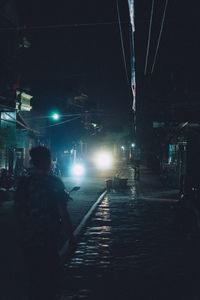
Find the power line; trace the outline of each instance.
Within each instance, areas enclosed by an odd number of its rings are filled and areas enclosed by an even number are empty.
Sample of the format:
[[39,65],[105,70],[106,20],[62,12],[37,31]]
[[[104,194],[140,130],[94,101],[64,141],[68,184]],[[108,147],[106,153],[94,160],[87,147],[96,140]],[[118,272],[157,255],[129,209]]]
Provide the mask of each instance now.
[[[47,25],[29,26],[28,27],[26,26],[8,27],[0,28],[0,31],[16,31],[23,30],[21,31],[30,30],[47,29],[57,29],[79,27],[84,27],[99,26],[114,25],[118,25],[118,22],[96,22],[92,23],[81,23],[65,24]],[[124,21],[120,23],[129,23]]]
[[38,129],[43,129],[56,126],[66,123],[70,122],[77,119],[81,118],[79,115],[78,117],[72,118],[72,119],[61,122],[47,126],[43,127],[39,127]]
[[[34,120],[37,119],[50,119],[53,117],[49,115],[47,116],[33,116],[29,118],[26,118],[27,121],[33,120],[34,118]],[[64,114],[60,115],[59,113],[59,117],[63,118],[64,117],[80,116],[82,115],[80,114]]]
[[119,7],[118,0],[116,0],[117,8],[118,21],[120,33],[121,44],[123,57],[125,69],[127,80],[129,85],[129,79],[128,74],[126,61],[124,47],[123,38],[121,26],[120,16]]
[[146,55],[146,59],[145,66],[144,75],[146,75],[147,68],[148,58],[149,52],[150,40],[151,34],[152,22],[153,16],[154,4],[154,0],[152,0],[152,5],[150,19],[149,30],[148,39],[147,48]]
[[[1,104],[0,103],[0,112],[5,112],[1,110],[2,107],[2,109],[6,109],[9,110],[7,109],[14,111],[18,110],[16,108]],[[3,100],[7,98],[5,97],[1,97],[0,95],[0,99],[4,99]]]
[[154,58],[153,65],[152,64],[151,75],[153,72],[156,60],[159,47],[161,37],[164,23],[166,12],[168,1],[169,0],[166,0],[165,5],[164,11],[163,14],[161,26],[159,35],[158,40],[156,51]]
[[2,118],[1,117],[1,121],[8,122],[8,123],[17,124],[15,123],[19,124],[27,130],[29,130],[31,129],[25,126],[25,125],[20,122],[16,120],[15,121],[9,120]]
[[[1,120],[3,120],[4,122],[8,122],[8,123],[16,123],[22,126],[22,127],[24,127],[26,130],[31,130],[31,128],[28,127],[25,125],[23,123],[15,119],[14,117],[13,117],[8,113],[6,112],[5,113],[11,120],[7,120],[7,119],[1,118]],[[13,120],[12,122],[11,120]]]

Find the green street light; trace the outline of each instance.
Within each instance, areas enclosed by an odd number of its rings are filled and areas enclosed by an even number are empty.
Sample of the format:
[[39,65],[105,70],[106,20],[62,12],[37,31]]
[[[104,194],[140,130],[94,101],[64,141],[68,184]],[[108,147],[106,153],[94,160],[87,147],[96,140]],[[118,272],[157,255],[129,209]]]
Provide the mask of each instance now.
[[54,120],[58,120],[60,117],[58,113],[54,113],[52,116],[52,117]]

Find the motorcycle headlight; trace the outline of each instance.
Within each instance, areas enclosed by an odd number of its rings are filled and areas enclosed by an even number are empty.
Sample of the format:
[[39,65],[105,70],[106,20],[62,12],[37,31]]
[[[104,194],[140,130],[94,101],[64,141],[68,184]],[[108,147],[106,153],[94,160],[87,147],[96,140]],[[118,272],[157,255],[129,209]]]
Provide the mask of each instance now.
[[85,171],[85,169],[83,165],[81,164],[74,164],[72,167],[72,174],[75,176],[80,176],[84,175]]

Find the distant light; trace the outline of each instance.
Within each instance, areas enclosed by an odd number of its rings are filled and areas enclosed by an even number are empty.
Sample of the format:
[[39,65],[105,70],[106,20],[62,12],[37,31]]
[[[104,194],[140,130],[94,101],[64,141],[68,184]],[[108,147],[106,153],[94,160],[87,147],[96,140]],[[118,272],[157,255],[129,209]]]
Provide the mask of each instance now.
[[74,164],[72,168],[72,171],[73,175],[77,176],[81,176],[84,175],[85,171],[85,169],[83,165],[79,164]]
[[103,170],[110,169],[113,163],[113,158],[111,154],[107,152],[100,152],[96,154],[95,159],[96,164],[99,169],[105,169]]
[[122,148],[120,149],[125,150],[125,147],[123,146],[120,147]]
[[135,147],[135,143],[132,143],[131,146],[132,147],[134,148]]
[[59,119],[59,115],[56,113],[55,112],[52,116],[52,117],[54,120],[58,120]]

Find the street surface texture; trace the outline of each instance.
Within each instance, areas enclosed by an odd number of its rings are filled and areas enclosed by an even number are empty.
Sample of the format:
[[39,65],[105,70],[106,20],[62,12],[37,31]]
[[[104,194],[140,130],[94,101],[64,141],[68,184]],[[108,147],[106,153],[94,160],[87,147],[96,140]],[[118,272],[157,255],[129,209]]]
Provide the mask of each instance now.
[[111,190],[99,205],[79,241],[76,251],[70,261],[65,263],[65,270],[63,299],[86,299],[95,300],[112,299],[116,300],[133,299],[157,300],[172,299],[200,299],[199,283],[200,279],[200,238],[193,221],[193,217],[178,200],[176,190],[164,190],[159,182],[151,172],[144,168],[140,182],[134,182],[133,177],[133,170],[124,168],[124,174],[128,175],[130,188],[126,190]]
[[[69,209],[75,229],[88,210],[95,202],[100,194],[105,188],[105,181],[118,173],[120,178],[128,178],[129,189],[123,190],[111,190],[95,210],[78,241],[78,245],[73,257],[65,261],[64,275],[62,284],[63,290],[62,300],[86,299],[91,300],[116,299],[143,299],[147,300],[184,299],[193,300],[200,299],[199,283],[200,279],[200,264],[199,259],[200,247],[199,234],[196,229],[193,215],[188,208],[183,206],[177,196],[177,190],[163,188],[158,177],[145,167],[142,168],[140,181],[134,181],[134,170],[123,163],[110,173],[98,174],[81,178],[63,177],[67,190],[78,184],[82,188],[71,196],[75,199],[69,203]],[[0,207],[0,233],[2,240],[0,251],[0,300],[25,300],[27,292],[27,277],[21,252],[17,245],[16,226],[13,213],[13,201],[6,201]]]

